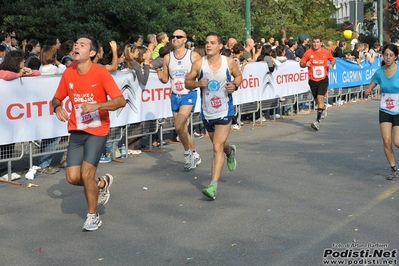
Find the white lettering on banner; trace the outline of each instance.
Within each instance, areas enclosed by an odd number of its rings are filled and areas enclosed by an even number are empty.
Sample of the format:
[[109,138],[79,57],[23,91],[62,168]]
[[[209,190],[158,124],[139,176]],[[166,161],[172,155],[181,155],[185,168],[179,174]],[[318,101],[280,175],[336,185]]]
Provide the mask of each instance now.
[[370,80],[377,69],[369,69],[371,70],[366,70],[366,80]]
[[351,82],[362,81],[362,72],[360,71],[343,71],[342,75],[342,79],[343,83],[347,83]]
[[329,82],[330,86],[332,84],[337,84],[338,82],[338,73],[336,72],[329,72]]

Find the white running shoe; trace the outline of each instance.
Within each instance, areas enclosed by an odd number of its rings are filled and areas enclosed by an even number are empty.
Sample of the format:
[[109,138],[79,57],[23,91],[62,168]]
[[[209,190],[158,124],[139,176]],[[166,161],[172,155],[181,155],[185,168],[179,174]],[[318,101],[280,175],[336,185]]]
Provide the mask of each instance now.
[[325,119],[327,116],[327,109],[328,108],[324,109],[321,115],[321,119]]
[[110,197],[110,194],[109,189],[113,183],[113,176],[110,174],[106,174],[102,177],[105,183],[104,187],[101,189],[99,189],[98,200],[98,204],[103,205],[105,205],[108,201]]
[[100,216],[97,212],[97,214],[92,214],[88,213],[87,216],[87,218],[83,226],[83,231],[94,231],[101,227],[102,223]]
[[317,122],[312,123],[311,126],[314,130],[319,131],[320,127],[319,122],[315,121]]
[[242,127],[241,126],[237,124],[233,124],[232,126],[231,124],[231,129],[234,130],[238,130]]
[[196,164],[195,159],[193,154],[185,154],[184,157],[185,161],[184,170],[190,170],[196,168]]
[[196,166],[198,166],[202,161],[200,157],[199,153],[195,152],[193,154]]
[[198,139],[203,138],[203,135],[199,133],[195,132],[194,131],[193,136]]

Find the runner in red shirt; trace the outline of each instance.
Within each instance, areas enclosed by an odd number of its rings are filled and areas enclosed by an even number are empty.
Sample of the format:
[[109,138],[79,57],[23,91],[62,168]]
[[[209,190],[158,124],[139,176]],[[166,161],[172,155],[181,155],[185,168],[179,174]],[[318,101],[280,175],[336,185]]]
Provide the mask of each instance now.
[[[104,204],[109,200],[109,188],[114,180],[110,173],[96,179],[95,175],[102,151],[107,139],[110,127],[109,111],[113,111],[125,106],[126,102],[118,86],[107,69],[92,62],[98,51],[99,46],[96,40],[88,36],[82,36],[76,42],[74,48],[74,59],[76,65],[66,69],[62,77],[52,102],[54,112],[59,120],[64,122],[68,121],[68,129],[70,136],[67,157],[66,180],[73,185],[83,186],[88,208],[87,219],[83,226],[83,230],[93,231],[98,229],[103,224],[97,212],[97,203]],[[62,101],[68,96],[71,103],[71,116],[62,106]]]
[[328,76],[328,70],[334,66],[336,62],[333,56],[330,51],[322,47],[322,38],[319,36],[314,36],[312,44],[312,48],[308,49],[300,61],[300,67],[304,68],[308,67],[309,84],[312,94],[317,104],[317,115],[316,120],[311,126],[313,129],[318,131],[320,127],[320,120],[324,110],[325,110],[324,97],[327,91],[329,83]]

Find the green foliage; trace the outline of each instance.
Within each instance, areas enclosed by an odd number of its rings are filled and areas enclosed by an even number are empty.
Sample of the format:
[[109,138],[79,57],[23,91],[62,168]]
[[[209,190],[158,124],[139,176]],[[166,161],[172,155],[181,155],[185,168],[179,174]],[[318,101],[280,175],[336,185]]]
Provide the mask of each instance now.
[[[383,19],[383,42],[397,42],[399,39],[398,13],[396,6],[396,0],[383,0],[383,12],[384,10]],[[360,41],[369,43],[371,46],[378,41],[378,22],[379,15],[373,6],[373,0],[367,0],[365,3],[365,18],[363,22],[363,33],[360,37]]]
[[[252,0],[251,12],[253,24],[253,38],[257,40],[262,37],[267,38],[272,36],[276,38],[287,37],[292,36],[296,38],[300,33],[306,33],[310,36],[319,35],[324,36],[323,31],[327,29],[327,24],[330,24],[330,16],[335,12],[335,7],[331,1],[327,0],[265,0]],[[284,30],[286,36],[284,36]]]
[[388,1],[389,5],[388,9],[389,15],[389,28],[387,29],[384,28],[384,30],[387,30],[388,34],[390,39],[386,41],[384,37],[384,41],[395,42],[397,42],[399,39],[399,35],[398,16],[398,11],[396,7],[396,0],[390,0]]
[[[245,0],[135,0],[89,0],[85,1],[71,0],[3,0],[2,11],[0,15],[0,29],[4,29],[8,26],[14,27],[20,40],[34,38],[44,41],[51,35],[59,36],[62,42],[68,39],[74,39],[81,34],[90,34],[104,44],[113,39],[122,45],[134,34],[141,34],[145,38],[147,34],[164,31],[171,35],[175,29],[180,28],[187,32],[195,32],[198,42],[204,41],[206,33],[213,31],[225,36],[232,36],[239,40],[245,40]],[[301,33],[306,33],[310,36],[318,35],[334,37],[337,33],[335,26],[330,23],[330,18],[335,10],[331,0],[251,0],[251,27],[252,37],[257,40],[262,37],[267,38],[271,36],[278,38],[283,37],[282,27],[287,37],[292,36],[296,38]]]

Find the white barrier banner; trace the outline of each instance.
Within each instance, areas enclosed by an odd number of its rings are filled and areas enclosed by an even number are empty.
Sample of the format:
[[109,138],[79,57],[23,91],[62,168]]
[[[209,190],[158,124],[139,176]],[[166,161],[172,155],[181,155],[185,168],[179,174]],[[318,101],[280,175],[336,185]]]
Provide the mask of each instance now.
[[[141,105],[141,121],[154,120],[154,119],[171,117],[172,115],[170,99],[172,91],[169,82],[165,84],[161,83],[158,78],[156,73],[152,72],[151,73],[146,86],[144,87],[137,82],[139,81],[134,82],[135,86],[141,86],[142,90]],[[200,104],[200,94],[198,89],[198,95],[196,104],[195,108],[195,112],[200,112],[201,107]]]
[[309,91],[307,68],[300,68],[299,63],[298,62],[289,60],[284,63],[280,66],[276,67],[275,71],[271,73],[268,70],[268,65],[264,62],[248,63],[244,70],[243,76],[243,80],[241,84],[241,89],[233,94],[233,103],[236,105],[263,100],[268,100],[301,93]]
[[[51,102],[59,82],[61,76],[55,75],[53,76],[25,77],[11,81],[0,80],[0,92],[3,96],[0,100],[0,112],[1,126],[0,145],[5,144],[35,140],[67,135],[67,124],[58,120],[53,114]],[[171,91],[169,81],[166,85],[159,81],[156,73],[151,72],[146,87],[139,83],[134,72],[125,72],[121,71],[112,74],[127,101],[126,107],[111,113],[111,126],[121,126],[142,121],[171,117],[170,99]],[[305,92],[309,90],[307,82],[307,69],[299,69],[299,63],[292,61],[287,61],[279,67],[272,73],[268,73],[264,62],[250,63],[245,67],[241,89],[233,94],[234,105],[276,98]],[[65,99],[63,103],[66,110],[70,112],[71,108],[69,100]],[[200,112],[200,96],[199,91],[195,112]]]

